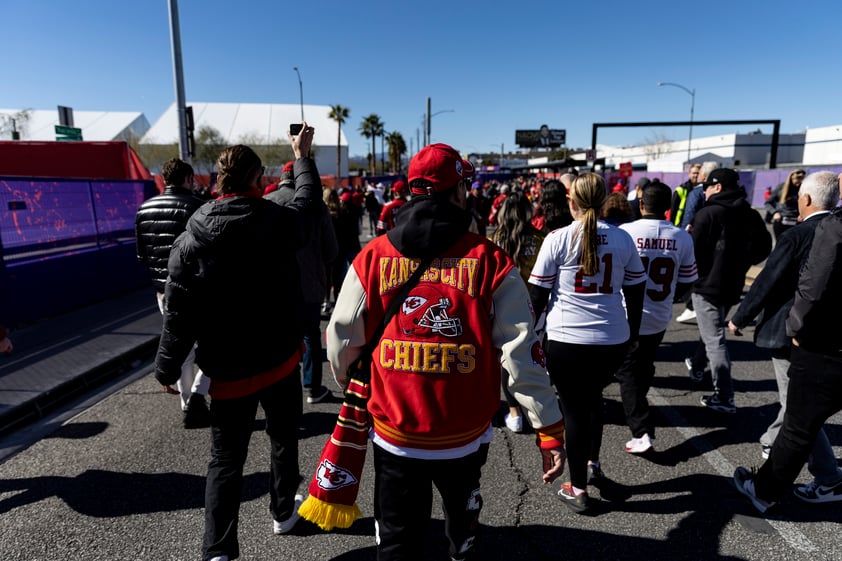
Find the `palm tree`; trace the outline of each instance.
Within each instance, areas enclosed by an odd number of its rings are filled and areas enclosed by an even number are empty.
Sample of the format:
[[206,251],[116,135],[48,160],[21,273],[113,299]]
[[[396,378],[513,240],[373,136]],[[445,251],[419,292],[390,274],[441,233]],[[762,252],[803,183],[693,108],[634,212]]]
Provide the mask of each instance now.
[[349,116],[349,108],[337,104],[337,105],[331,107],[328,118],[337,122],[338,127],[337,132],[337,140],[336,155],[337,153],[336,183],[335,187],[339,187],[341,176],[341,151],[340,147],[341,137],[341,127]]
[[363,137],[372,139],[372,149],[370,157],[371,176],[376,175],[376,139],[383,131],[384,125],[379,116],[375,114],[370,114],[364,118],[358,130],[362,135]]
[[385,176],[386,170],[385,172],[384,151],[384,143],[386,132],[384,123],[381,122],[378,131],[378,136],[380,136],[381,142],[381,174]]
[[391,133],[386,137],[386,141],[389,147],[389,158],[391,171],[400,173],[401,169],[401,158],[407,151],[407,147],[402,134],[396,131]]

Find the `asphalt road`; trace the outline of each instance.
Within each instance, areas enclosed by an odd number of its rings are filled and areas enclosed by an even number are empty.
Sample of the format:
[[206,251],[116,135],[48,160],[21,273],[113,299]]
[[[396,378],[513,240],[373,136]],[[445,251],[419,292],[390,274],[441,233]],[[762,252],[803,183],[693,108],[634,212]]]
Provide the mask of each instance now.
[[[555,487],[540,484],[540,461],[532,434],[513,434],[498,426],[483,477],[484,508],[478,548],[479,560],[672,560],[825,561],[842,559],[842,503],[812,506],[791,498],[775,514],[760,518],[733,488],[730,478],[735,466],[760,463],[758,438],[776,413],[774,378],[769,361],[752,346],[750,329],[743,338],[730,338],[739,413],[732,416],[705,410],[697,403],[710,381],[694,386],[686,375],[682,359],[695,345],[696,326],[673,323],[668,330],[650,397],[658,412],[656,452],[640,458],[624,453],[621,446],[631,436],[623,423],[617,384],[604,391],[607,414],[602,459],[604,470],[614,484],[591,492],[600,499],[589,516],[573,514],[554,495]],[[12,439],[24,448],[0,464],[0,559],[33,561],[86,560],[199,560],[203,522],[204,475],[209,454],[209,431],[183,431],[176,397],[162,393],[145,363],[121,382],[1,441],[0,449]],[[347,530],[326,533],[302,521],[290,536],[273,536],[268,508],[268,445],[261,418],[256,423],[246,474],[239,528],[243,560],[374,560],[371,461],[366,465],[360,499],[364,517]],[[302,492],[306,487],[339,408],[339,391],[334,387],[335,402],[305,406],[301,435]],[[447,559],[440,509],[435,505],[426,559]],[[832,418],[827,432],[839,455],[842,444],[842,415]]]

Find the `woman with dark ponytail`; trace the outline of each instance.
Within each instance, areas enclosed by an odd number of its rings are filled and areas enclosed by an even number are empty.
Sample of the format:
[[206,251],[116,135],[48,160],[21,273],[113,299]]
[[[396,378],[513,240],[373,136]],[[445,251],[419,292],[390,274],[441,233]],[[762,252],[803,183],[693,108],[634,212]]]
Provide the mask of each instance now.
[[[528,198],[522,192],[516,192],[509,195],[503,202],[497,215],[498,227],[490,238],[505,251],[513,260],[526,284],[545,235],[536,229],[531,223],[532,211],[532,206]],[[523,429],[523,419],[518,402],[508,389],[509,381],[509,374],[504,367],[502,373],[502,388],[509,410],[504,419],[507,428],[513,432],[520,433]]]

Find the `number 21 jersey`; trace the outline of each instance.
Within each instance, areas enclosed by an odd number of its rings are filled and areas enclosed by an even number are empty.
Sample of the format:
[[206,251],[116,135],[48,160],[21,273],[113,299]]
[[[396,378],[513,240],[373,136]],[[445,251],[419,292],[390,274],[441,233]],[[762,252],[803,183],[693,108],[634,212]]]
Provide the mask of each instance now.
[[609,345],[624,343],[629,337],[629,328],[623,303],[622,286],[637,284],[646,280],[643,264],[629,235],[616,227],[598,220],[597,227],[599,269],[596,275],[586,276],[580,266],[581,247],[580,222],[575,221],[567,227],[554,231],[547,235],[532,271],[529,282],[551,290],[547,313],[547,335],[550,340],[576,344]]

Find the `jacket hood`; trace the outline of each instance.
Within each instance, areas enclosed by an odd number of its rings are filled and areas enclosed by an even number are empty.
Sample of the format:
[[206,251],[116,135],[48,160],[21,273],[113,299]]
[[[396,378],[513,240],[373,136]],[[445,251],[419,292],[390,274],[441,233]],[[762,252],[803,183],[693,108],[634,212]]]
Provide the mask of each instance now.
[[471,223],[471,216],[469,212],[449,202],[436,200],[433,196],[424,195],[415,196],[401,208],[395,228],[387,232],[388,239],[405,257],[420,258],[439,255],[456,242],[468,231]]
[[[265,201],[261,198],[242,196],[234,196],[211,201],[198,209],[188,222],[187,229],[193,237],[198,246],[209,247],[215,244],[224,244],[230,235],[235,235],[240,230],[251,227],[249,218],[255,211],[256,206]],[[264,202],[274,204],[268,201]]]
[[734,208],[744,206],[750,207],[746,197],[746,193],[741,189],[726,189],[712,196],[706,201],[705,205],[716,205]]

